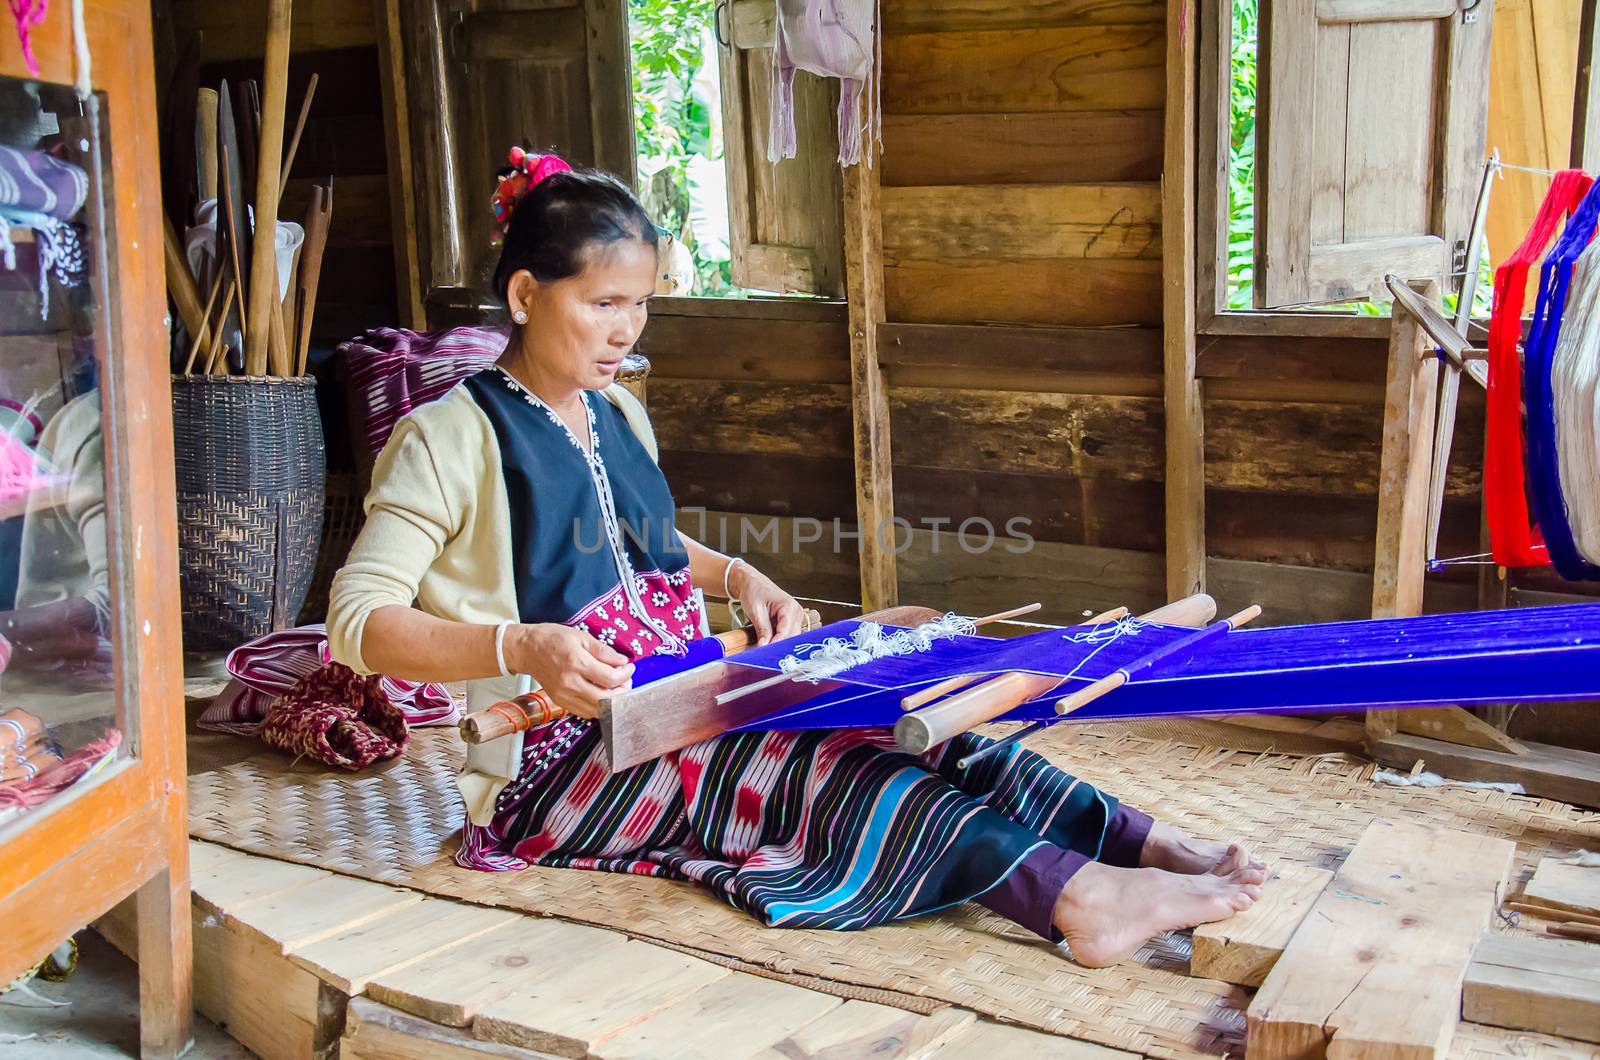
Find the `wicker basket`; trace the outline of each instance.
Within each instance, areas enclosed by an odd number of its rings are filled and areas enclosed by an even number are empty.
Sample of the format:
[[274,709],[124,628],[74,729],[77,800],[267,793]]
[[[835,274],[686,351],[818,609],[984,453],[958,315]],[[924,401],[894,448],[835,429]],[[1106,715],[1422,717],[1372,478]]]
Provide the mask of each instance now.
[[190,651],[226,651],[260,635],[292,624],[304,601],[314,571],[323,520],[325,465],[324,443],[313,380],[186,376],[172,378],[184,647]]

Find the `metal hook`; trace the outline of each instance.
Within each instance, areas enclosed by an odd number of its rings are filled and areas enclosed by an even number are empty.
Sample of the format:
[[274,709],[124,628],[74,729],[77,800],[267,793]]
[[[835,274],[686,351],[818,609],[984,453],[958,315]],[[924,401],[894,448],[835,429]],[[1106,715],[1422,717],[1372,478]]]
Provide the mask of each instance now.
[[729,7],[729,0],[718,0],[713,11],[713,26],[714,36],[720,47],[731,48],[731,42],[723,35],[722,24],[722,12]]

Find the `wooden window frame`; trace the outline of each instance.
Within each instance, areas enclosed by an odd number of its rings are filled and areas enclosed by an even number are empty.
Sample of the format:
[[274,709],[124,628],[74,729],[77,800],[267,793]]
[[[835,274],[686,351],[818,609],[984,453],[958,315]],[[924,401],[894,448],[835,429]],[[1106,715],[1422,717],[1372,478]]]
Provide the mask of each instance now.
[[1226,252],[1228,244],[1228,167],[1230,132],[1221,108],[1231,76],[1232,0],[1198,0],[1199,54],[1196,116],[1198,124],[1196,170],[1196,330],[1199,335],[1387,339],[1390,329],[1389,318],[1286,310],[1231,310],[1226,307]]

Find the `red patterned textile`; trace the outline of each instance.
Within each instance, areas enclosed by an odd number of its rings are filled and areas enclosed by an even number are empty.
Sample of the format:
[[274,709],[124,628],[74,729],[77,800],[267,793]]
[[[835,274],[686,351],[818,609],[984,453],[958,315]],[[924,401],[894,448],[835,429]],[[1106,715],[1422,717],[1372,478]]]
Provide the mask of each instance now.
[[339,663],[330,663],[303,678],[270,707],[258,735],[269,745],[348,771],[356,771],[373,763],[400,755],[409,739],[404,714],[384,695],[379,675],[361,677]]
[[[578,612],[567,624],[583,629],[599,640],[634,659],[668,651],[654,632],[632,612],[624,596],[622,583],[618,582],[616,587],[592,601]],[[686,642],[700,636],[700,602],[693,592],[687,567],[669,574],[656,570],[634,575],[634,585],[649,617]]]

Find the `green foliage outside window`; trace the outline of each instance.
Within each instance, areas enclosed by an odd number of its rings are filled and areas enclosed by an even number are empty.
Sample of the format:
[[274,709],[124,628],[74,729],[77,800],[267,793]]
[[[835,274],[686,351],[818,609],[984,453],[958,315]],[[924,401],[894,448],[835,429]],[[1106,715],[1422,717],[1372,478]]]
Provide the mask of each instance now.
[[728,249],[722,242],[702,238],[692,224],[693,186],[690,167],[697,160],[723,166],[723,151],[715,78],[703,76],[714,73],[715,44],[709,32],[713,16],[714,0],[629,0],[633,94],[642,202],[659,224],[684,242],[693,255],[697,276],[694,295],[727,296],[741,293],[732,286]]

